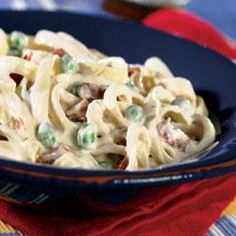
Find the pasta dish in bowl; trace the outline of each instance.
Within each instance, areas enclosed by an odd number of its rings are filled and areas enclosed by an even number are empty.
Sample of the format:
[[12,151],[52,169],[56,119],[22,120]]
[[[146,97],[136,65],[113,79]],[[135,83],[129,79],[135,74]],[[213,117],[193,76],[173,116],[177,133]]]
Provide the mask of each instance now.
[[190,81],[186,78],[174,76],[166,64],[159,57],[150,57],[142,64],[129,64],[121,57],[107,56],[94,49],[89,49],[82,43],[67,33],[44,30],[38,31],[35,36],[30,36],[18,31],[14,31],[8,35],[1,29],[0,34],[0,115],[0,132],[1,136],[0,147],[1,156],[8,159],[69,168],[98,169],[119,169],[132,170],[157,168],[164,164],[175,163],[189,159],[208,148],[214,143],[216,134],[214,126],[208,116],[208,111],[203,98],[196,94]]
[[[0,198],[24,206],[44,208],[43,212],[78,212],[82,207],[99,208],[103,210],[120,211],[120,203],[125,202],[147,188],[194,181],[223,175],[236,170],[236,111],[235,94],[236,82],[235,78],[236,70],[235,64],[210,50],[188,41],[132,23],[96,16],[59,12],[21,12],[5,11],[0,14],[0,105]],[[219,127],[212,114],[219,120],[221,131],[219,136]],[[144,201],[149,201],[147,196]]]

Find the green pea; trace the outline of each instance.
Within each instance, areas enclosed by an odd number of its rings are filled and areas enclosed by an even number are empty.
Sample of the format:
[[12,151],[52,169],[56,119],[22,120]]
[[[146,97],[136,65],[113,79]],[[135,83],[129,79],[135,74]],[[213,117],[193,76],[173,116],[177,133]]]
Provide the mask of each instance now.
[[112,169],[112,164],[110,162],[106,161],[100,161],[99,164],[102,168],[107,169]]
[[138,92],[139,90],[135,85],[132,80],[129,80],[129,81],[125,83],[126,87],[127,87]]
[[28,41],[29,41],[27,36],[23,33],[16,31],[15,31],[10,34],[9,42],[10,48],[8,52],[9,55],[20,56],[22,53],[23,49],[27,48],[28,46]]
[[191,102],[187,99],[183,97],[178,97],[174,100],[173,100],[171,104],[177,106],[179,106],[182,110],[186,112],[191,111]]
[[37,135],[39,140],[46,148],[55,148],[58,144],[58,142],[53,128],[52,125],[46,122],[39,124]]
[[128,107],[125,112],[125,117],[130,120],[137,123],[140,123],[144,121],[144,116],[143,111],[141,107],[137,105],[132,105]]
[[91,124],[87,123],[83,123],[80,127],[77,133],[77,141],[78,145],[87,148],[91,146],[91,145],[95,143],[97,138],[96,133],[95,127]]
[[173,105],[177,105],[178,106],[185,102],[187,100],[183,97],[178,97],[174,100],[173,100],[171,104]]
[[79,66],[76,62],[73,57],[67,54],[65,55],[61,58],[61,64],[63,72],[71,72],[75,73],[79,70]]
[[78,90],[80,86],[79,84],[74,84],[71,88],[70,92],[74,95],[78,97]]

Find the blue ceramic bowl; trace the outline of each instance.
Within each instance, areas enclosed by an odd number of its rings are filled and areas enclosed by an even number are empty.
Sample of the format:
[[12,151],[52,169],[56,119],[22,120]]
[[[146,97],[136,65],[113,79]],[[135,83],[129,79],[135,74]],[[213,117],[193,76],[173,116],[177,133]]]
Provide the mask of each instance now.
[[140,25],[97,16],[64,13],[32,12],[0,12],[0,27],[9,32],[15,30],[23,31],[29,34],[35,34],[37,30],[44,28],[56,31],[65,31],[73,35],[90,47],[98,49],[108,55],[122,56],[130,63],[142,63],[148,57],[158,55],[169,65],[171,70],[177,75],[186,77],[190,79],[198,93],[204,97],[209,108],[220,120],[222,127],[222,133],[218,138],[219,144],[206,155],[199,160],[186,163],[180,163],[174,166],[165,167],[161,169],[129,172],[123,171],[104,171],[55,168],[51,167],[22,163],[6,160],[0,158],[0,197],[6,200],[26,206],[30,206],[34,208],[38,206],[54,206],[61,211],[68,211],[67,205],[71,205],[74,211],[87,202],[100,203],[116,206],[138,193],[140,189],[162,185],[181,183],[219,176],[232,172],[236,170],[236,95],[236,66],[226,58],[191,42],[174,37],[164,33],[146,28]]

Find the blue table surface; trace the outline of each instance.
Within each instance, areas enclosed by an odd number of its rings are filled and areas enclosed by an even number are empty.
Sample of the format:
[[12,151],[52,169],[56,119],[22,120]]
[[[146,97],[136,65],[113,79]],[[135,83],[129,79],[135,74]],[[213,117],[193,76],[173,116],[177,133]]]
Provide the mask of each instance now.
[[192,0],[186,7],[188,10],[198,15],[207,20],[213,24],[220,30],[235,40],[236,40],[236,0]]
[[[194,13],[209,21],[225,34],[236,40],[236,0],[192,0],[184,7],[189,11]],[[58,9],[88,12],[92,13],[101,14],[108,14],[101,10],[103,9],[101,7],[102,0],[0,0],[0,9],[12,9],[25,10],[31,8],[35,9],[42,8],[46,10],[54,10]]]

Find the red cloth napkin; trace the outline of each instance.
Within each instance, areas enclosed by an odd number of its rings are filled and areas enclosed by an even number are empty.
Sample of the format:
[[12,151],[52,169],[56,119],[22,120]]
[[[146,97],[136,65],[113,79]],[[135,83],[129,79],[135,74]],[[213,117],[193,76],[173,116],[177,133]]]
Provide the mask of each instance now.
[[177,36],[194,41],[211,49],[232,59],[236,59],[236,43],[235,45],[224,37],[211,25],[205,21],[183,10],[169,9],[161,9],[163,10],[156,11],[152,13],[143,19],[143,24],[149,27],[173,34]]
[[[120,208],[129,208],[133,205],[138,205],[138,207],[126,212],[116,212],[87,219],[82,216],[80,218],[68,218],[44,216],[15,207],[2,201],[0,203],[0,218],[7,223],[24,233],[31,236],[54,236],[59,235],[63,236],[96,235],[117,235],[121,236],[126,235],[171,236],[200,236],[205,235],[209,227],[219,216],[222,211],[233,199],[236,193],[235,185],[236,179],[236,174],[232,174],[226,176],[179,185],[146,189],[138,197],[120,205]],[[145,25],[167,31],[205,45],[231,58],[236,58],[236,50],[214,29],[208,24],[198,19],[183,11],[167,9],[154,12],[142,21]],[[144,203],[148,199],[148,203]]]

